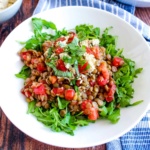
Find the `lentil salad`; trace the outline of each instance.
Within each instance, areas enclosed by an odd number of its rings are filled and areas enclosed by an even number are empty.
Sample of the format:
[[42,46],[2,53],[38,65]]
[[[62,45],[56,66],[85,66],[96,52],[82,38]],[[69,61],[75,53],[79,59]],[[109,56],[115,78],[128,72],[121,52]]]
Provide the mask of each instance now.
[[[26,42],[24,48],[19,53],[19,55],[24,64],[21,70],[16,76],[25,79],[24,86],[21,91],[24,96],[25,96],[28,103],[28,113],[31,113],[36,116],[38,121],[42,122],[56,132],[63,131],[72,135],[77,126],[84,126],[99,119],[104,118],[108,119],[113,123],[118,123],[120,116],[120,108],[130,106],[136,105],[142,102],[141,100],[131,104],[131,99],[133,98],[134,90],[132,87],[134,80],[138,73],[141,73],[142,68],[136,69],[134,61],[124,57],[122,53],[124,49],[116,49],[116,37],[109,34],[109,31],[112,27],[105,29],[101,36],[100,33],[100,28],[92,26],[94,25],[83,24],[76,26],[74,30],[70,31],[63,29],[58,31],[54,23],[38,18],[33,18],[32,23],[34,30],[34,36]],[[51,31],[46,32],[42,29],[50,29]]]

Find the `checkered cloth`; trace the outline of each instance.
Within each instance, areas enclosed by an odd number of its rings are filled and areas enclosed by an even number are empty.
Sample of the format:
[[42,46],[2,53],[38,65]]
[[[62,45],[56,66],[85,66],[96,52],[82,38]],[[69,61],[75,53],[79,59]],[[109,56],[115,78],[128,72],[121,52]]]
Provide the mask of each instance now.
[[[139,33],[143,35],[144,38],[148,41],[150,41],[150,27],[147,25],[142,21],[134,16],[135,7],[133,6],[123,4],[114,0],[39,0],[38,4],[36,8],[33,13],[34,14],[53,8],[57,7],[70,6],[82,6],[93,7],[108,11],[118,16],[124,20],[130,23]],[[150,150],[150,110],[149,110],[140,122],[131,130],[130,131],[119,138],[110,142],[106,143],[106,146],[107,150]]]

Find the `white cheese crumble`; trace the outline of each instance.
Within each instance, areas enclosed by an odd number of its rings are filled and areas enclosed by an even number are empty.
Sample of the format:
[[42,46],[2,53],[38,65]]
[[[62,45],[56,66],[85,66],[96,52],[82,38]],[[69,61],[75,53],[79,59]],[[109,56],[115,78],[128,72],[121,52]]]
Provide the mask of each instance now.
[[42,31],[40,32],[45,33],[55,36],[56,35],[56,31],[48,28],[42,28]]
[[83,40],[85,41],[81,41],[80,44],[82,46],[83,46],[89,47],[89,40]]
[[65,63],[65,67],[68,69],[72,66],[68,63]]
[[65,56],[71,58],[65,51],[64,53],[60,53],[59,56],[61,59]]
[[99,39],[92,39],[91,42],[93,46],[98,46],[100,42]]
[[[59,55],[62,60],[64,56],[71,58],[65,51],[64,53],[60,53]],[[68,63],[65,63],[65,67],[68,69],[72,66]]]
[[89,65],[90,65],[90,67],[88,71],[89,72],[93,72],[94,70],[95,68],[96,70],[95,63],[96,65],[96,60],[94,56],[95,55],[89,54],[86,52],[84,54],[85,59],[87,60]]
[[58,44],[60,47],[66,47],[67,45],[67,43],[69,36],[65,36],[65,40],[63,41],[59,41]]

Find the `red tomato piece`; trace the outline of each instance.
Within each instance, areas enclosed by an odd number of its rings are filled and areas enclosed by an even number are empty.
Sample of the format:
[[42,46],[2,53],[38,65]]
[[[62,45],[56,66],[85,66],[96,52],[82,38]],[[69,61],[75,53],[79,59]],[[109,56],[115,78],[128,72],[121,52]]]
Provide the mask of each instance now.
[[20,92],[28,98],[30,98],[31,94],[31,92],[27,90],[25,91],[23,90]]
[[36,64],[39,63],[39,59],[37,58],[32,58],[31,61],[32,64]]
[[93,53],[93,54],[97,60],[98,59],[100,58],[100,50],[99,46],[93,46],[91,49]]
[[84,110],[88,107],[88,104],[91,104],[92,107],[92,101],[90,100],[84,100],[81,104],[81,109]]
[[80,86],[81,82],[81,80],[76,80],[76,85],[79,86]]
[[38,95],[45,95],[46,94],[46,90],[44,84],[43,84],[38,85],[40,86],[34,87],[33,92]]
[[65,41],[67,39],[64,37],[58,37],[60,38],[56,39],[56,42],[61,41]]
[[116,85],[114,83],[109,89],[108,93],[106,94],[105,98],[107,102],[111,102],[114,98],[114,96],[116,89]]
[[90,48],[88,47],[86,47],[86,52],[89,54],[95,55],[93,56],[97,59],[101,58],[100,57],[100,50],[98,46],[94,46]]
[[109,80],[108,79],[103,77],[104,76],[99,75],[97,78],[97,82],[99,86],[103,86],[107,84]]
[[90,80],[89,83],[91,87],[92,85],[92,88],[95,84],[95,81]]
[[64,37],[59,37],[59,38],[55,40],[54,45],[56,47],[59,45],[57,43],[61,41],[61,42],[66,40],[66,38]]
[[68,100],[73,100],[74,96],[75,96],[75,92],[74,89],[68,89],[66,90],[65,91],[65,99]]
[[59,59],[57,62],[57,69],[61,70],[62,71],[67,71],[67,69],[65,65],[65,64],[62,59]]
[[90,54],[94,55],[93,51],[90,49],[92,48],[86,47],[86,51],[89,55]]
[[93,121],[98,119],[99,115],[98,110],[96,108],[92,107],[89,109],[90,114],[89,112],[88,118],[89,120],[93,120]]
[[63,52],[64,52],[64,49],[62,47],[58,47],[55,49],[55,53],[58,55]]
[[118,67],[122,66],[124,63],[124,62],[123,58],[119,57],[117,57],[117,56],[113,58],[112,63],[113,66]]
[[37,70],[40,72],[44,72],[46,69],[46,65],[45,67],[44,63],[38,63],[37,66]]
[[55,95],[60,96],[60,95],[64,95],[64,90],[65,92],[64,87],[60,87],[58,88],[53,88],[51,92]]
[[29,55],[31,55],[31,52],[29,51],[23,51],[25,52],[21,52],[20,55],[21,59],[26,61]]
[[78,65],[78,68],[80,73],[84,73],[84,71],[88,71],[86,69],[88,65],[88,62],[84,63],[81,67],[81,65]]
[[68,44],[72,42],[76,34],[73,32],[69,32],[69,37],[67,43]]
[[93,107],[92,105],[92,101],[90,100],[87,100],[83,101],[81,105],[81,109],[82,109],[84,114],[87,115],[88,115],[88,119],[91,120],[97,120],[99,116],[98,111],[98,109]]

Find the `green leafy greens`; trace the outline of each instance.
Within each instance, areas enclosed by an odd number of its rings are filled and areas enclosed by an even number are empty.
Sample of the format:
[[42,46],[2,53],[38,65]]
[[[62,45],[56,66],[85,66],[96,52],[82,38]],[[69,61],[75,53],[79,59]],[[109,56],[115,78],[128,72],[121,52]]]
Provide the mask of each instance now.
[[[135,69],[135,62],[130,59],[125,58],[122,53],[123,53],[123,49],[116,49],[116,41],[117,37],[109,34],[109,30],[113,27],[106,28],[100,37],[100,28],[96,27],[96,28],[92,25],[83,24],[75,27],[75,30],[78,38],[74,38],[72,42],[67,45],[64,50],[68,55],[63,56],[62,60],[66,63],[69,63],[74,69],[76,73],[76,77],[72,72],[68,71],[62,71],[57,69],[56,64],[58,57],[51,57],[53,53],[53,48],[49,48],[46,63],[46,65],[53,69],[53,71],[56,76],[63,77],[71,78],[70,85],[74,87],[76,93],[79,94],[79,90],[76,84],[76,79],[80,74],[78,67],[78,65],[82,65],[85,64],[85,60],[83,59],[83,55],[86,50],[86,46],[80,46],[78,42],[88,39],[99,39],[100,41],[99,47],[100,46],[106,47],[106,54],[110,54],[112,57],[117,56],[121,57],[125,60],[123,66],[119,68],[117,72],[113,74],[114,81],[117,87],[114,100],[111,102],[103,102],[103,106],[99,107],[100,111],[100,117],[110,120],[113,123],[117,123],[120,117],[120,108],[123,107],[134,106],[140,104],[143,100],[138,101],[131,104],[131,99],[133,98],[134,90],[132,84],[139,73],[141,73],[143,69],[141,68]],[[87,116],[83,115],[83,112],[79,112],[78,114],[73,115],[69,112],[68,107],[70,103],[64,99],[57,96],[57,97],[53,102],[49,101],[50,109],[45,109],[42,107],[36,107],[36,100],[31,101],[28,105],[28,109],[27,113],[33,114],[37,119],[37,120],[41,122],[54,131],[58,132],[63,131],[71,135],[74,135],[74,130],[79,126],[83,126],[88,125],[92,121],[88,120]],[[53,22],[49,22],[43,19],[37,18],[32,18],[32,23],[34,34],[31,39],[27,40],[25,44],[25,48],[40,51],[42,50],[41,46],[45,41],[49,40],[53,41],[59,37],[68,35],[68,31],[64,29],[60,30],[57,30],[56,26]],[[25,79],[29,77],[31,73],[31,69],[27,66],[23,66],[20,72],[16,76],[16,77]],[[63,110],[67,113],[62,117],[59,112]],[[87,70],[88,68],[91,66],[87,66]]]

